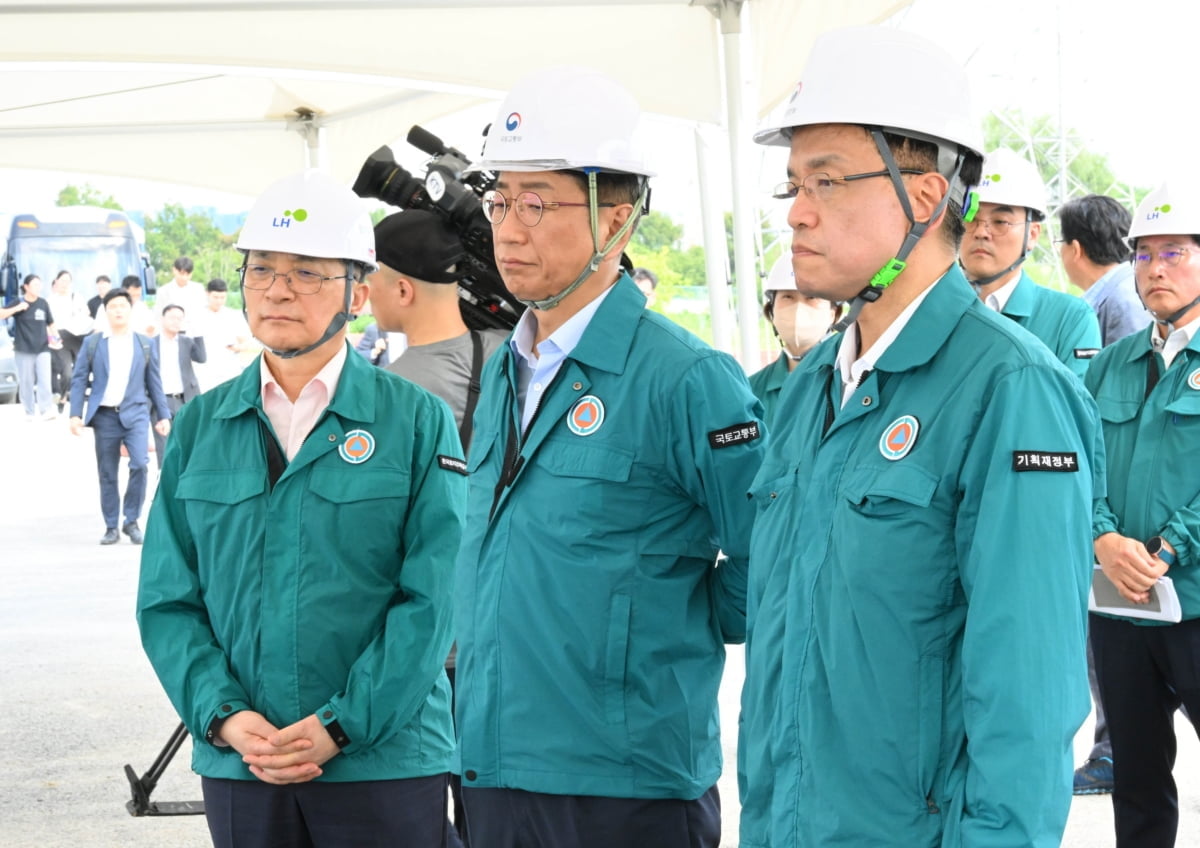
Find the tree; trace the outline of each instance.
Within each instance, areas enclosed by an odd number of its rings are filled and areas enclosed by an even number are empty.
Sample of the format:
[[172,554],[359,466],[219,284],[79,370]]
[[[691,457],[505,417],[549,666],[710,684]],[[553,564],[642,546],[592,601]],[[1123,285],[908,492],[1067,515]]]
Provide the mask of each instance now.
[[194,278],[204,282],[217,276],[225,279],[233,289],[238,285],[236,270],[240,263],[240,257],[232,248],[235,238],[221,233],[209,216],[199,212],[185,210],[181,204],[167,204],[156,214],[146,216],[146,242],[151,261],[160,279],[169,279],[174,261],[180,256],[189,256],[195,265]]
[[666,213],[651,211],[638,222],[637,228],[630,242],[630,248],[648,252],[655,252],[663,248],[678,249],[683,233],[682,226],[677,225]]
[[81,186],[67,185],[59,192],[55,205],[59,207],[76,206],[84,205],[119,210],[124,208],[110,195],[105,195],[90,184],[86,183]]

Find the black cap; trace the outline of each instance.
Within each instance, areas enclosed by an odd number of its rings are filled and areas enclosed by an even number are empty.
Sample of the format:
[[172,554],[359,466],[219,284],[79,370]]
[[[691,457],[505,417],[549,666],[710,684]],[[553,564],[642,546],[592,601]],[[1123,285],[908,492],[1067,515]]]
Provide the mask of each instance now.
[[451,266],[461,265],[466,256],[464,248],[455,233],[447,227],[439,215],[421,210],[407,209],[381,220],[374,228],[377,260],[395,271],[418,280],[434,283],[455,283],[462,277],[462,270],[448,271]]

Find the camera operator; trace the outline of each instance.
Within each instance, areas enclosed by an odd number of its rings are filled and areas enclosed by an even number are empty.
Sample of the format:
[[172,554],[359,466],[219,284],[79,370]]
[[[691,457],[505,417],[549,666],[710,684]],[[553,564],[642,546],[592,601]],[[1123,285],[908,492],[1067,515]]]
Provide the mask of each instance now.
[[509,334],[501,330],[468,330],[460,311],[457,282],[466,253],[457,236],[434,213],[410,209],[386,217],[374,227],[380,269],[368,277],[371,307],[381,331],[404,333],[409,344],[401,356],[386,368],[444,399],[454,414],[464,448],[469,448],[471,419],[478,392],[483,363]]

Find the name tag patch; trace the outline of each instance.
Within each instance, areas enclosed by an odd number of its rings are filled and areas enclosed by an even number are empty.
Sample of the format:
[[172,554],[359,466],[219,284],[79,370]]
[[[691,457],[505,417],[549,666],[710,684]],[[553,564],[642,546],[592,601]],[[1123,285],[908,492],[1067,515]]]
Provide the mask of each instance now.
[[1099,353],[1099,349],[1093,348],[1078,348],[1074,350],[1074,357],[1077,359],[1090,359],[1095,357]]
[[1018,451],[1013,451],[1013,459],[1012,470],[1017,472],[1034,471],[1075,472],[1079,470],[1076,452]]
[[467,464],[463,459],[442,455],[437,455],[437,460],[440,468],[458,473],[464,476],[468,476]]
[[758,422],[753,421],[734,425],[720,430],[716,430],[708,432],[708,441],[712,448],[723,448],[738,444],[751,442],[760,438],[760,430]]

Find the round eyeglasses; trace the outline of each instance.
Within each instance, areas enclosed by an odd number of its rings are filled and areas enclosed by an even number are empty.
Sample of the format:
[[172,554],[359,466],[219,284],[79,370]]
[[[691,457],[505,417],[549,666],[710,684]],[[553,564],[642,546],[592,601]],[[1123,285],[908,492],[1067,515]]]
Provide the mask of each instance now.
[[1135,265],[1144,267],[1155,263],[1156,258],[1168,267],[1177,267],[1188,253],[1196,252],[1186,247],[1172,247],[1157,253],[1147,250],[1139,250],[1133,257]]
[[[481,201],[485,214],[492,225],[497,226],[503,222],[510,204],[515,207],[517,219],[528,227],[534,227],[539,223],[545,210],[552,210],[562,207],[589,207],[587,202],[548,201],[531,191],[521,192],[511,201],[498,190],[489,190],[483,194]],[[618,204],[599,202],[596,207],[613,207]]]
[[265,290],[270,288],[278,276],[284,278],[289,289],[296,294],[309,295],[318,293],[323,283],[330,280],[348,279],[348,275],[326,276],[310,270],[294,268],[285,272],[277,272],[269,266],[249,263],[239,268],[243,287],[252,290]]

